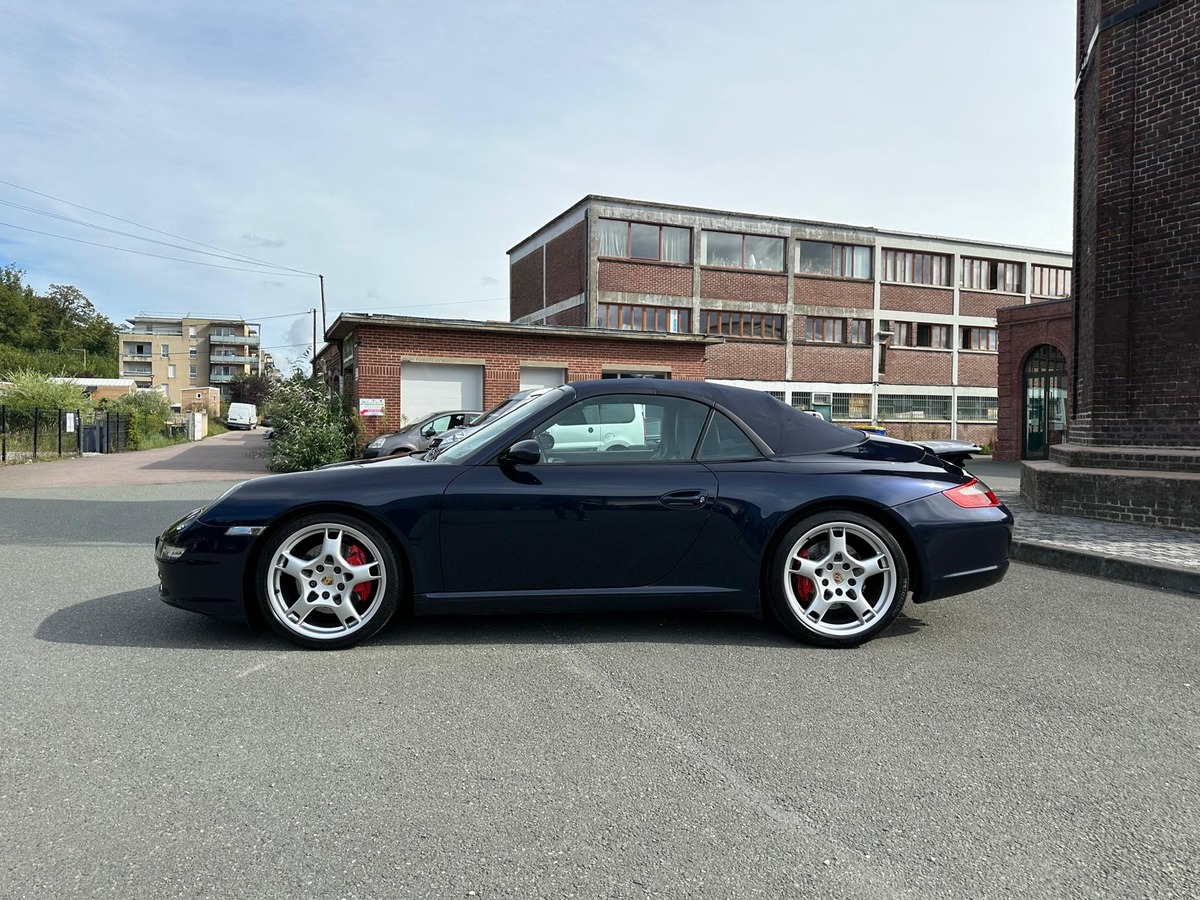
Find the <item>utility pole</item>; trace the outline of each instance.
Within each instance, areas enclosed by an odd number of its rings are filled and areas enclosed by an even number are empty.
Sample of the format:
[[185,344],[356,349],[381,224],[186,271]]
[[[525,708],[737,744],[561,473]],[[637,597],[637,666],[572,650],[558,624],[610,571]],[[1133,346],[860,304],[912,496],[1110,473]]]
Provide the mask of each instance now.
[[83,355],[83,369],[85,373],[87,370],[87,352],[86,348],[68,348],[73,352],[81,352]]
[[320,285],[321,307],[322,338],[327,330],[326,310],[326,306],[324,286],[324,275],[318,275]]
[[312,314],[312,328],[313,332],[312,341],[312,357],[311,361],[314,373],[315,373],[315,363],[317,352],[317,311],[314,307],[311,312]]

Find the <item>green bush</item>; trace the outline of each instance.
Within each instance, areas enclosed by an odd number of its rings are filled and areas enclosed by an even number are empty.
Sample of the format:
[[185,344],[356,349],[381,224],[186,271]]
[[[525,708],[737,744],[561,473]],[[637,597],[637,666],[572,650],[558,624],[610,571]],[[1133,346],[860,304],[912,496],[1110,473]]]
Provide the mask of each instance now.
[[359,431],[356,413],[345,405],[340,397],[328,398],[320,379],[305,377],[297,373],[276,386],[267,413],[272,420],[273,438],[270,442],[268,467],[275,472],[293,472],[310,470],[326,464],[349,460],[356,455]]
[[68,382],[55,382],[50,380],[51,376],[31,369],[20,369],[1,376],[0,380],[9,384],[0,384],[0,403],[17,410],[50,409],[77,410],[91,409],[91,401],[76,384]]
[[170,406],[165,396],[157,391],[141,391],[123,396],[105,403],[109,410],[128,416],[126,446],[128,450],[150,449],[154,447],[165,446],[177,442],[165,438],[164,429],[171,416]]

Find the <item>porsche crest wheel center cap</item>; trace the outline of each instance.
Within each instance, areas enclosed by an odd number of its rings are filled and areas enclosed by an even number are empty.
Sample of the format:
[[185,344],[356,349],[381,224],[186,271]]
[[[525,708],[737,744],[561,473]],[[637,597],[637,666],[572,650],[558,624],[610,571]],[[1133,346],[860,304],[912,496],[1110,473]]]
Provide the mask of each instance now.
[[334,579],[330,576],[325,576],[321,579],[321,583],[325,586],[330,586],[334,583]]

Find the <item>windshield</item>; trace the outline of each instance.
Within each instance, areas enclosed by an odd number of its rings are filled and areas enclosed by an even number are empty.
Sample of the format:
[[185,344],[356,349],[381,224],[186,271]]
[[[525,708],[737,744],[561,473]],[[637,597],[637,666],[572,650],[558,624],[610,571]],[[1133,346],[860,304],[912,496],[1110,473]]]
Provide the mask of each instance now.
[[492,417],[489,421],[472,428],[468,436],[455,443],[437,451],[426,457],[429,460],[457,461],[469,455],[482,445],[490,441],[502,429],[528,422],[541,415],[542,411],[558,402],[568,389],[564,386],[535,396],[531,396],[518,401],[512,401],[518,405],[509,409],[504,415]]

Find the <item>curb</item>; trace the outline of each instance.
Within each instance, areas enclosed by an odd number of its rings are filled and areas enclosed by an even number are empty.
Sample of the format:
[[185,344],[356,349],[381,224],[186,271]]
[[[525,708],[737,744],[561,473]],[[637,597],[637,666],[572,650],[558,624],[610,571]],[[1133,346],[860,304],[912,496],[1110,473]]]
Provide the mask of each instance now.
[[1200,596],[1200,577],[1194,572],[1153,564],[1114,558],[1080,550],[1031,542],[1014,537],[1010,550],[1010,558],[1021,562],[1109,580],[1159,588],[1179,593]]

